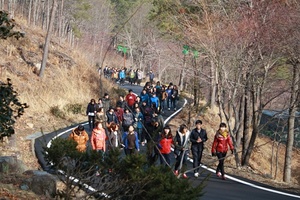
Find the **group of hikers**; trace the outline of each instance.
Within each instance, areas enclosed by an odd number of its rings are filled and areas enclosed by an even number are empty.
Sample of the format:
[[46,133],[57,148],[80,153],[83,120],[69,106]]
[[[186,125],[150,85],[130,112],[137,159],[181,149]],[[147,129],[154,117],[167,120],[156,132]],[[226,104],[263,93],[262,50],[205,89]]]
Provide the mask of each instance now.
[[[207,133],[202,127],[202,121],[198,119],[195,123],[195,128],[190,132],[185,124],[180,125],[173,136],[170,126],[164,124],[164,120],[161,114],[163,111],[166,100],[169,111],[171,103],[176,111],[176,103],[177,99],[172,101],[172,95],[178,95],[177,87],[171,83],[167,86],[162,86],[158,82],[153,86],[150,82],[145,84],[141,94],[137,96],[130,88],[126,96],[120,95],[115,107],[112,106],[109,94],[105,93],[103,98],[99,98],[97,103],[93,98],[87,106],[86,113],[88,117],[89,127],[92,133],[90,138],[81,124],[71,132],[70,137],[78,143],[77,149],[82,152],[86,151],[86,146],[89,139],[91,143],[92,149],[104,155],[109,150],[115,148],[123,148],[126,155],[134,154],[140,151],[140,146],[146,146],[146,153],[147,159],[150,165],[155,164],[159,158],[161,164],[171,167],[171,149],[174,148],[174,155],[176,159],[174,174],[177,175],[181,174],[183,178],[187,178],[185,171],[190,148],[193,156],[193,164],[194,176],[198,178],[205,141],[207,141]],[[219,164],[215,174],[225,180],[224,161],[229,146],[232,152],[234,148],[225,123],[221,123],[220,127],[215,136],[212,148],[212,156],[217,156],[219,160]],[[170,99],[167,90],[171,95]],[[161,98],[161,96],[166,96],[166,98]],[[167,91],[162,88],[166,87]]]
[[[140,85],[144,77],[143,72],[139,69],[127,69],[126,67],[122,68],[113,68],[109,67],[106,65],[103,70],[103,74],[105,78],[110,79],[114,82],[119,84],[124,85],[126,79],[131,85],[134,84]],[[149,77],[150,82],[153,83],[154,79],[154,75],[155,76],[152,70],[150,70],[147,74]],[[98,70],[100,75],[101,75],[102,71],[100,67]]]

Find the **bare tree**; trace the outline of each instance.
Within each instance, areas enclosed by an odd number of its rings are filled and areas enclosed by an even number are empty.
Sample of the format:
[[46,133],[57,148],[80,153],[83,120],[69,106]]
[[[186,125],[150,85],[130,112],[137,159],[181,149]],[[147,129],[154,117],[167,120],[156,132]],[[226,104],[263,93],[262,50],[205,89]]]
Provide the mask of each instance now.
[[57,0],[53,0],[53,4],[52,5],[50,19],[47,34],[45,40],[44,48],[43,53],[42,62],[40,71],[39,76],[40,77],[42,78],[45,70],[48,56],[49,46],[51,38],[52,28],[54,23],[55,13],[57,5]]
[[293,76],[291,86],[290,109],[289,107],[288,129],[287,140],[286,151],[284,169],[284,181],[288,183],[291,181],[291,173],[292,155],[292,151],[294,143],[295,123],[296,113],[299,100],[300,96],[299,84],[300,80],[300,61],[296,60],[292,63],[293,72]]

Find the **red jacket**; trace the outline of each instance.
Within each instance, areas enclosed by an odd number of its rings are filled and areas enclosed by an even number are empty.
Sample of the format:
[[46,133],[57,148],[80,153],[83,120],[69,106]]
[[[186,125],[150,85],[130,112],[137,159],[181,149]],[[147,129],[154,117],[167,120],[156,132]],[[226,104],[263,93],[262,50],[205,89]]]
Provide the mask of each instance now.
[[231,150],[233,150],[234,149],[231,138],[229,133],[226,134],[226,136],[224,136],[218,131],[215,136],[214,139],[211,152],[213,153],[220,152],[224,153],[228,151],[228,144]]
[[125,99],[127,103],[127,105],[131,107],[132,106],[133,106],[136,100],[136,95],[132,93],[133,94],[128,93],[130,94],[127,94]]
[[171,146],[173,142],[172,136],[171,138],[162,138],[159,143],[160,145],[160,152],[163,154],[167,154],[171,153]]

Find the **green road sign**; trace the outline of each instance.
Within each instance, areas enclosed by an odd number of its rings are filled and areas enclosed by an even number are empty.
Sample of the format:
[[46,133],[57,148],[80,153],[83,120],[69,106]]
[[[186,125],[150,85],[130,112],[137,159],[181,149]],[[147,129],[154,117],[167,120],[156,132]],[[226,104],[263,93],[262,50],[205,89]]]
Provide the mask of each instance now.
[[123,51],[121,52],[126,53],[127,52],[127,48],[121,45],[118,45],[117,48],[118,51]]

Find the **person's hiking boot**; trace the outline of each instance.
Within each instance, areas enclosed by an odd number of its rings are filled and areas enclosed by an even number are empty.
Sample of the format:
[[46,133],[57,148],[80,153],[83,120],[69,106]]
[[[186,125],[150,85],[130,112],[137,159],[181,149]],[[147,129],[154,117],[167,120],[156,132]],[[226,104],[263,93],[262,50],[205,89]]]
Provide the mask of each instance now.
[[185,173],[181,176],[185,179],[189,178],[188,177]]
[[178,170],[175,170],[174,172],[175,176],[178,176],[179,174]]
[[219,177],[221,177],[221,173],[219,172],[218,172],[215,174]]
[[193,174],[195,175],[194,176],[197,178],[199,177],[199,173],[197,172]]
[[222,175],[222,180],[226,180],[226,179],[225,175]]

